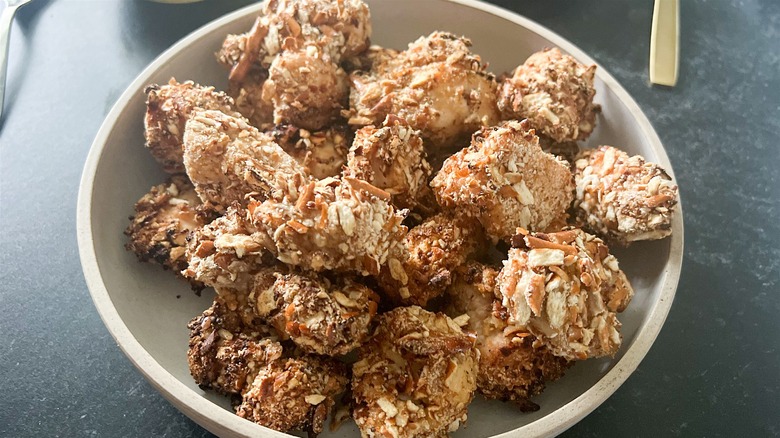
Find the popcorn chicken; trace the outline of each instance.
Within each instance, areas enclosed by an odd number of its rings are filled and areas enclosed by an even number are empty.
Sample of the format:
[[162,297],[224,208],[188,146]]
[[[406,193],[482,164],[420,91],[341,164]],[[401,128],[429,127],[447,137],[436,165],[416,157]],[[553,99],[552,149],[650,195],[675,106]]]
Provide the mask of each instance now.
[[678,189],[669,176],[659,165],[647,161],[640,155],[631,156],[616,148],[609,146],[602,146],[595,150],[586,150],[577,155],[574,165],[576,192],[574,206],[577,221],[585,227],[608,240],[625,246],[635,241],[660,239],[671,235],[671,221],[675,206],[678,202]]
[[431,172],[430,166],[426,160],[426,155],[419,132],[412,129],[407,122],[394,116],[388,116],[379,128],[372,126],[363,127],[356,132],[355,139],[349,152],[347,166],[344,175],[363,180],[391,194],[394,205],[400,208],[414,208],[418,202],[418,198],[426,185]]
[[390,258],[387,265],[383,266],[377,281],[380,289],[394,301],[406,305],[413,304],[425,306],[428,301],[442,294],[451,283],[454,270],[472,256],[481,252],[485,239],[479,223],[473,219],[443,212],[426,220],[420,225],[411,229],[403,241],[405,247],[398,258]]
[[492,128],[484,128],[473,137],[471,145],[447,159],[431,184],[441,207],[478,218],[492,239],[509,239],[518,227],[534,230],[540,230],[565,213],[573,198],[573,179],[566,163],[542,151],[538,144],[538,139],[527,122],[515,122],[511,121]]
[[335,403],[335,397],[344,391],[348,382],[345,366],[329,357],[308,356],[278,360],[273,362],[259,372],[243,395],[241,404],[237,407],[236,412],[239,416],[264,426],[283,432],[287,432],[297,429],[307,430],[311,436],[315,436],[323,430],[323,424]]
[[516,68],[512,76],[502,82],[499,89],[498,106],[506,119],[528,119],[533,128],[557,142],[585,140],[594,129],[600,107],[592,102],[595,94],[594,81],[596,65],[586,66],[576,61],[573,57],[561,53],[559,49],[553,48],[534,53],[522,65]]
[[270,133],[278,144],[300,164],[312,178],[321,179],[341,175],[342,168],[346,163],[349,149],[352,142],[353,135],[346,125],[335,125],[321,131],[310,131],[298,128],[292,125],[277,125]]
[[617,261],[602,240],[579,229],[548,234],[523,232],[512,239],[513,247],[498,277],[498,297],[508,312],[509,325],[530,332],[557,356],[570,360],[582,360],[593,357],[613,356],[619,348],[622,340],[617,313],[624,310],[633,296],[633,290]]
[[233,100],[223,93],[215,91],[213,87],[203,87],[191,81],[179,83],[173,78],[165,85],[148,85],[144,91],[147,95],[145,123],[145,132],[146,146],[167,173],[184,173],[183,154],[183,142],[182,138],[187,120],[195,109],[218,110],[231,115],[236,115]]
[[[155,263],[178,274],[187,267],[186,250],[186,239],[190,232],[203,226],[213,215],[201,202],[186,176],[182,175],[173,175],[167,182],[155,186],[135,204],[135,214],[125,232],[128,237],[126,249],[135,253],[141,261]],[[196,282],[192,286],[199,286]]]
[[471,262],[457,269],[454,282],[447,290],[447,314],[453,317],[456,322],[465,323],[463,329],[477,334],[476,346],[480,353],[477,380],[477,389],[487,398],[514,402],[524,411],[536,411],[539,407],[529,399],[541,393],[547,382],[560,378],[573,362],[554,356],[546,347],[539,345],[534,336],[527,332],[510,327],[504,319],[506,311],[495,298],[497,269],[475,262]]
[[398,54],[378,57],[369,72],[353,72],[350,76],[351,84],[349,122],[353,126],[379,125],[387,116],[392,114],[404,119],[415,129],[421,131],[429,152],[441,149],[451,149],[481,127],[494,124],[500,119],[496,101],[496,83],[492,75],[487,73],[480,57],[470,52],[471,42],[467,39],[443,32],[435,32],[410,44],[407,50]]
[[281,262],[316,271],[330,270],[343,271],[353,271],[363,275],[376,274],[389,258],[396,257],[402,248],[402,240],[407,230],[402,224],[403,216],[392,207],[389,194],[361,180],[346,177],[342,179],[330,178],[311,183],[301,188],[301,195],[295,204],[271,200],[261,203],[250,204],[249,208],[254,225],[267,235],[273,243],[269,248]]
[[245,119],[228,115],[218,111],[205,111],[197,110],[187,123],[184,132],[184,162],[188,175],[201,199],[226,207],[235,202],[245,206],[252,199],[261,200],[270,199],[296,201],[300,187],[311,180],[302,167],[274,142],[272,137],[249,125]]
[[376,313],[379,297],[367,287],[343,277],[334,282],[323,276],[303,273],[284,273],[274,269],[265,269],[256,276],[252,293],[256,314],[263,318],[275,327],[280,334],[289,338],[304,351],[331,356],[347,354],[360,345],[368,338],[372,319]]
[[359,361],[353,364],[352,388],[355,406],[353,416],[363,436],[390,437],[444,437],[453,432],[466,420],[467,408],[476,389],[476,380],[478,353],[474,347],[474,337],[465,333],[447,316],[426,311],[418,306],[397,308],[379,317],[379,324],[370,341],[360,349]]
[[262,98],[265,102],[272,102],[274,109],[274,123],[279,124],[283,123],[295,125],[310,130],[318,130],[326,127],[339,119],[341,110],[348,106],[349,87],[346,74],[343,69],[325,57],[315,45],[309,45],[300,50],[281,52],[270,65],[268,79],[263,83]]

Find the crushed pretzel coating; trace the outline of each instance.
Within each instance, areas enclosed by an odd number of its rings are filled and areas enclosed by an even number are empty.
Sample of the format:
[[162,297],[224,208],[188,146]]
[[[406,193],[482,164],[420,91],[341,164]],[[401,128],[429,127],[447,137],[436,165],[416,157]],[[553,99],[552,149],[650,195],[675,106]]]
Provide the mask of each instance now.
[[535,53],[514,71],[513,75],[502,82],[499,89],[498,106],[506,119],[528,119],[534,129],[558,142],[585,140],[594,129],[600,107],[592,102],[595,94],[594,81],[596,65],[586,66],[576,61],[573,57],[563,54],[557,47]]
[[414,208],[418,202],[417,198],[427,184],[431,171],[419,132],[412,129],[406,121],[394,116],[388,116],[379,128],[372,126],[363,127],[356,132],[354,141],[349,153],[345,175],[366,181],[371,184],[386,191],[392,195],[394,205],[399,208]]
[[282,336],[288,337],[305,352],[334,356],[348,353],[360,345],[368,338],[370,325],[377,309],[378,296],[368,288],[347,278],[340,277],[336,282],[331,282],[328,278],[314,274],[294,273],[282,273],[275,269],[265,269],[256,276],[251,295],[256,314],[270,322]]
[[141,261],[156,263],[178,274],[187,267],[186,248],[186,239],[190,232],[199,229],[212,218],[213,212],[203,205],[195,192],[194,188],[185,175],[174,175],[164,183],[155,186],[135,204],[135,214],[125,232],[128,237],[126,249],[135,253]]
[[451,213],[441,213],[430,218],[410,230],[404,239],[404,249],[398,258],[389,259],[387,265],[383,267],[377,280],[381,290],[395,302],[407,305],[413,304],[425,306],[428,301],[442,294],[452,281],[453,271],[470,257],[480,253],[486,242],[481,227],[477,221],[465,216],[457,216]]
[[353,134],[346,125],[335,125],[321,131],[310,131],[290,125],[276,125],[270,133],[278,144],[300,164],[302,165],[308,174],[317,179],[322,179],[340,175],[343,167],[346,163],[349,149],[352,142]]
[[471,42],[467,39],[443,32],[435,32],[410,44],[407,50],[393,56],[389,52],[376,58],[368,72],[354,71],[350,76],[351,84],[349,122],[353,126],[379,125],[388,115],[393,114],[405,120],[416,130],[420,130],[430,152],[439,149],[451,149],[481,127],[495,124],[499,119],[496,98],[497,85],[492,75],[488,73],[480,57],[470,51]]
[[388,193],[361,180],[346,177],[320,180],[301,187],[301,195],[295,204],[270,200],[249,205],[253,222],[273,243],[269,248],[281,262],[316,271],[331,270],[356,272],[363,275],[376,274],[389,258],[396,257],[402,248],[402,240],[407,230],[402,224],[404,216],[392,207]]
[[167,85],[148,85],[144,91],[147,95],[145,123],[145,133],[146,147],[168,173],[184,173],[183,154],[183,136],[186,122],[196,108],[211,110],[217,110],[236,116],[234,101],[223,93],[214,91],[214,87],[203,87],[191,81],[179,83],[172,77]]
[[593,357],[614,356],[622,341],[617,313],[624,310],[633,296],[633,290],[617,261],[602,240],[579,229],[572,229],[555,233],[521,233],[511,240],[515,248],[511,249],[497,280],[498,284],[497,295],[508,312],[510,325],[528,331],[557,356],[570,360],[582,360]]
[[315,436],[323,430],[324,423],[335,403],[335,398],[346,389],[348,383],[347,372],[344,365],[330,358],[309,355],[275,361],[259,371],[249,387],[243,393],[242,402],[236,410],[237,415],[261,425],[283,432],[287,432],[297,429],[307,430],[310,436]]
[[235,103],[235,109],[248,120],[251,125],[261,130],[269,129],[273,126],[274,110],[273,102],[264,100],[263,97],[263,87],[268,77],[268,71],[258,71],[250,74],[242,81],[229,81],[227,94],[232,97]]
[[442,207],[478,218],[490,236],[495,239],[508,239],[514,234],[517,227],[533,230],[541,230],[566,211],[573,197],[573,178],[566,163],[542,151],[534,134],[527,121],[519,122],[510,121],[491,128],[484,128],[473,136],[471,145],[447,159],[442,168],[431,183],[437,199]]
[[478,352],[474,347],[474,337],[462,331],[454,321],[445,315],[428,312],[417,306],[397,308],[380,316],[379,324],[370,341],[360,349],[359,361],[353,364],[352,388],[354,400],[353,416],[364,437],[445,437],[466,420],[468,406],[476,389]]
[[609,146],[602,146],[594,150],[585,150],[577,156],[574,166],[576,190],[574,209],[578,223],[609,241],[625,246],[634,241],[660,239],[671,235],[671,221],[675,206],[678,202],[678,188],[667,173],[657,164],[647,161],[640,155],[631,156],[616,148]]
[[235,202],[245,205],[252,199],[258,200],[271,199],[296,201],[300,187],[310,180],[303,168],[266,134],[249,125],[245,119],[231,116],[218,111],[203,111],[197,110],[187,123],[184,134],[184,162],[187,172],[201,198],[226,208]]
[[476,346],[480,352],[477,385],[479,391],[487,398],[514,402],[524,411],[533,411],[539,408],[530,398],[541,393],[547,382],[555,380],[563,376],[564,372],[573,362],[555,356],[544,346],[534,344],[537,338],[525,331],[519,331],[509,326],[501,317],[506,311],[494,297],[498,272],[494,268],[475,262],[470,262],[458,268],[453,284],[447,290],[447,314],[454,316],[466,316],[468,320],[463,329],[477,333]]

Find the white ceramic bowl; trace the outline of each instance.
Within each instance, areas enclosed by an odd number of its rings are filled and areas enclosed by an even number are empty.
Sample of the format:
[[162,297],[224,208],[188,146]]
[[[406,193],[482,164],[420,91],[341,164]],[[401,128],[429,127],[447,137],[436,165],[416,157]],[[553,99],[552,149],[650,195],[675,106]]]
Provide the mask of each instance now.
[[[166,176],[143,146],[144,86],[150,83],[163,83],[173,76],[180,80],[190,79],[225,89],[227,72],[213,60],[225,34],[248,30],[259,9],[259,4],[228,14],[184,38],[151,63],[125,91],[107,117],[94,141],[83,172],[78,203],[78,239],[84,274],[96,306],[104,322],[126,355],[157,389],[180,410],[207,429],[221,436],[286,436],[237,417],[229,410],[228,399],[200,390],[189,375],[186,357],[188,334],[186,322],[209,306],[212,295],[195,296],[185,283],[157,267],[140,263],[124,249],[124,230],[135,201]],[[673,237],[662,241],[642,243],[617,254],[637,293],[628,310],[622,314],[624,344],[616,357],[580,362],[562,379],[549,385],[546,391],[534,400],[542,407],[537,413],[522,414],[509,404],[478,399],[470,406],[468,426],[455,433],[455,437],[520,436],[547,436],[560,433],[592,411],[616,390],[637,367],[659,332],[672,303],[679,276],[683,243],[682,210],[675,215]],[[412,40],[438,29],[466,35],[474,42],[473,50],[487,60],[493,72],[504,72],[523,62],[530,53],[554,45],[588,65],[595,61],[567,41],[534,22],[500,8],[469,0],[369,0],[374,24],[373,43],[401,49]],[[661,164],[671,173],[671,165],[655,131],[632,98],[601,66],[596,75],[597,101],[604,109],[588,145],[612,144]],[[324,432],[323,437],[359,437],[355,424],[347,424],[335,433]]]

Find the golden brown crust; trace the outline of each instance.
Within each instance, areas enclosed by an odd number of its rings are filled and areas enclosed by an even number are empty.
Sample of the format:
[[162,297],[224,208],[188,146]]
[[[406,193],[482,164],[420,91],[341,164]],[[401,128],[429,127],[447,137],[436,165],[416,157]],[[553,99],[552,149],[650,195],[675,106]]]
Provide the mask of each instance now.
[[395,309],[379,317],[379,324],[370,341],[360,349],[359,360],[353,366],[352,388],[355,405],[353,416],[364,437],[444,437],[453,432],[466,420],[467,408],[475,392],[478,354],[474,347],[474,336],[464,333],[448,316],[428,312],[419,307],[414,306]]
[[498,273],[496,269],[476,262],[471,262],[457,269],[454,282],[447,290],[447,313],[460,323],[465,323],[464,329],[477,333],[477,347],[480,353],[477,381],[478,390],[487,398],[512,401],[519,405],[521,410],[535,410],[539,408],[529,399],[543,391],[545,383],[562,377],[565,371],[573,362],[555,356],[545,347],[534,343],[536,338],[528,332],[518,330],[509,326],[501,317],[507,312],[495,298],[496,280]]
[[511,249],[498,278],[497,296],[507,310],[509,324],[534,335],[557,356],[570,360],[581,360],[593,357],[614,356],[621,344],[620,325],[616,313],[624,310],[633,296],[633,290],[624,273],[619,269],[617,260],[600,239],[577,228],[549,234],[524,232],[511,240],[515,248]]
[[517,227],[540,231],[565,212],[573,197],[573,179],[567,164],[542,151],[538,144],[538,139],[527,122],[510,121],[491,128],[485,128],[473,136],[471,145],[447,159],[431,185],[441,206],[479,219],[487,232],[493,239],[507,239],[513,235]]
[[348,382],[347,373],[344,365],[329,358],[314,356],[301,356],[303,357],[284,359],[275,361],[260,371],[244,393],[242,401],[235,412],[241,417],[270,428],[284,432],[300,429],[309,431],[312,437],[322,431],[324,422],[335,403],[335,397],[344,391]]
[[372,69],[367,72],[353,72],[350,76],[351,84],[349,122],[353,126],[379,125],[388,115],[392,114],[406,120],[413,128],[421,131],[429,152],[444,148],[451,149],[481,127],[491,125],[498,121],[499,115],[496,103],[496,84],[494,78],[487,72],[480,57],[470,52],[471,42],[467,39],[443,32],[435,32],[410,44],[407,50],[396,55],[381,56],[372,63]]
[[135,214],[125,232],[128,237],[126,248],[136,254],[141,261],[156,263],[178,274],[187,267],[186,248],[186,240],[189,233],[201,227],[212,218],[213,213],[203,206],[192,185],[185,175],[174,175],[165,182],[154,187],[135,204]]
[[645,161],[643,157],[638,155],[632,156],[616,148],[609,146],[602,146],[597,149],[584,151],[578,155],[574,163],[574,171],[576,187],[574,210],[578,223],[611,242],[626,245],[634,241],[660,239],[671,235],[671,221],[675,206],[678,202],[678,188],[666,172],[657,164]]
[[358,272],[363,275],[376,274],[390,257],[395,257],[401,250],[406,228],[402,225],[403,215],[396,211],[390,203],[389,194],[363,181],[346,177],[320,180],[301,188],[301,196],[295,203],[270,201],[255,203],[249,206],[253,222],[273,242],[269,248],[281,262],[316,271],[330,270]]
[[479,223],[473,219],[448,213],[442,213],[425,220],[422,224],[411,229],[404,239],[404,248],[399,257],[389,259],[387,266],[383,266],[377,281],[381,290],[395,302],[407,305],[413,304],[425,306],[428,301],[442,294],[451,283],[454,270],[472,256],[479,253],[487,243]]
[[310,180],[303,168],[266,134],[249,125],[245,119],[228,115],[218,111],[203,111],[197,110],[187,123],[184,134],[184,162],[187,172],[201,198],[226,208],[235,202],[245,205],[252,200],[270,199],[296,201],[300,187]]
[[360,345],[367,339],[371,322],[376,312],[379,297],[367,287],[343,277],[334,282],[325,277],[314,274],[302,273],[284,273],[274,269],[262,270],[256,277],[251,295],[256,313],[274,326],[283,336],[288,337],[305,352],[321,354],[331,356],[347,354]]
[[183,162],[183,143],[182,138],[187,120],[196,108],[211,110],[218,110],[229,114],[236,115],[232,99],[223,93],[215,91],[213,87],[203,87],[191,81],[179,83],[172,77],[167,85],[148,85],[144,91],[147,95],[145,123],[145,132],[146,146],[167,173],[183,173],[185,170]]
[[585,140],[595,128],[596,116],[601,108],[592,102],[595,94],[594,81],[596,65],[586,66],[568,55],[562,54],[558,48],[552,48],[535,53],[514,71],[513,75],[502,82],[499,91],[498,105],[506,119],[528,119],[532,127],[557,142]]
[[276,125],[270,133],[278,144],[300,164],[302,165],[308,174],[317,179],[322,179],[340,175],[343,167],[346,163],[349,149],[352,142],[353,134],[346,125],[334,125],[322,131],[310,131],[290,125]]
[[419,132],[412,129],[406,121],[394,116],[388,116],[379,128],[372,126],[363,127],[355,133],[355,138],[349,153],[347,165],[344,175],[363,180],[391,194],[395,207],[412,209],[418,204],[418,198],[426,185],[431,172],[430,166],[426,160],[426,155]]

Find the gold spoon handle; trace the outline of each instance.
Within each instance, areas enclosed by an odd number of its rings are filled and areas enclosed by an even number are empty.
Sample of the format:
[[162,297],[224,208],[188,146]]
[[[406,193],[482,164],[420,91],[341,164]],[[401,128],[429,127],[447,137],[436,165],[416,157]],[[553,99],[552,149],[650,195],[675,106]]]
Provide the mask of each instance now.
[[652,27],[650,50],[650,82],[657,84],[671,86],[676,84],[678,76],[679,52],[679,5],[678,0],[655,0]]

